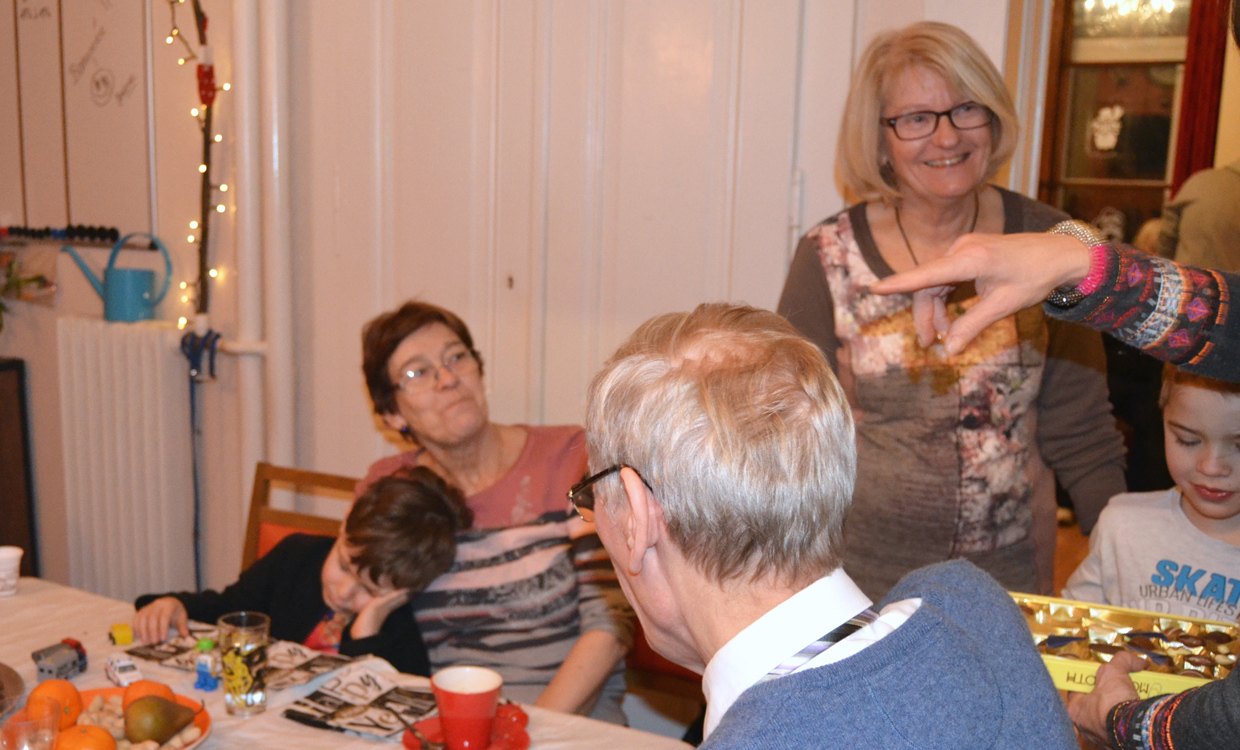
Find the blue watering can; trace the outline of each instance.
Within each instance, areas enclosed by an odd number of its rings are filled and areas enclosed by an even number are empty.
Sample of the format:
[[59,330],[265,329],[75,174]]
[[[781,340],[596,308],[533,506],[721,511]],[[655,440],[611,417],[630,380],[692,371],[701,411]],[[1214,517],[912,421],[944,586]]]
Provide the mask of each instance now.
[[[114,245],[101,282],[71,246],[63,246],[62,250],[69,253],[104,302],[104,318],[109,321],[120,322],[132,322],[153,319],[155,308],[167,294],[171,284],[173,269],[170,254],[162,242],[154,236],[146,233],[131,233],[120,238]],[[161,289],[156,293],[155,272],[147,269],[119,268],[115,266],[118,255],[128,241],[136,237],[147,237],[162,254],[165,262],[165,278]]]

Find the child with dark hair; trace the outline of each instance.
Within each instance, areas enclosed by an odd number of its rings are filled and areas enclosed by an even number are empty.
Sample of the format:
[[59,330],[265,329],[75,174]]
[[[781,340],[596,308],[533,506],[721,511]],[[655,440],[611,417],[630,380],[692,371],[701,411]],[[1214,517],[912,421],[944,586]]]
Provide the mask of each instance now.
[[1240,613],[1240,528],[1240,384],[1223,382],[1166,365],[1159,405],[1163,408],[1167,465],[1176,486],[1164,491],[1120,494],[1110,500],[1090,538],[1090,553],[1069,579],[1062,595],[1069,598],[1190,617],[1234,621]]
[[400,671],[429,676],[430,670],[426,649],[411,611],[399,612],[413,596],[450,568],[456,553],[456,533],[471,526],[472,515],[459,492],[426,467],[415,467],[376,482],[356,500],[336,538],[296,533],[285,538],[223,591],[184,592],[141,596],[136,602],[135,633],[145,643],[164,641],[171,627],[188,636],[187,619],[213,623],[220,615],[241,610],[261,611],[271,618],[271,638],[298,642],[317,650],[351,655],[372,654],[384,658]]

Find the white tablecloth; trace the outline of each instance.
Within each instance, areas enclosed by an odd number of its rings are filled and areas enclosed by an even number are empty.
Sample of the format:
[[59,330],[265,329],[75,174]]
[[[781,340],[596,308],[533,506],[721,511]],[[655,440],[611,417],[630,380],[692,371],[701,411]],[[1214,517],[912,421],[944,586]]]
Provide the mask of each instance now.
[[[131,622],[134,610],[130,604],[34,578],[22,578],[17,596],[0,599],[0,661],[15,669],[25,681],[28,691],[36,682],[36,669],[30,653],[66,638],[78,639],[88,651],[90,670],[72,680],[80,690],[113,686],[104,675],[103,664],[107,655],[123,648],[111,645],[107,636],[111,623]],[[399,748],[399,743],[383,742],[307,727],[280,717],[280,708],[311,689],[306,686],[271,694],[267,712],[246,720],[236,719],[225,712],[220,691],[205,693],[193,689],[194,675],[137,659],[144,676],[168,683],[174,691],[204,702],[213,723],[210,735],[200,747],[204,750],[231,748],[291,748],[345,750],[368,748]],[[533,750],[585,749],[610,750],[628,749],[683,750],[689,746],[669,738],[580,717],[524,706],[530,717],[529,731]]]

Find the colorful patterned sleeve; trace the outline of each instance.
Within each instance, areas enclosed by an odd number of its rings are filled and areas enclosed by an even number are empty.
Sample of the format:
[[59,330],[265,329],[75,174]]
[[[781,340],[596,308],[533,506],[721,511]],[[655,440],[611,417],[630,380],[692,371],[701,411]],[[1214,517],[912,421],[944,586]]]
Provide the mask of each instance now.
[[1117,247],[1107,254],[1104,278],[1097,290],[1076,306],[1066,310],[1044,305],[1047,314],[1061,319],[1080,323],[1107,333],[1155,357],[1205,376],[1232,381],[1240,379],[1240,320],[1230,314],[1230,292],[1240,286],[1240,276],[1184,266],[1162,258],[1145,255],[1126,247]]
[[1234,746],[1235,738],[1240,736],[1240,671],[1233,671],[1228,677],[1179,694],[1159,696],[1145,700],[1120,703],[1108,714],[1108,730],[1113,746],[1122,750],[1199,750]]

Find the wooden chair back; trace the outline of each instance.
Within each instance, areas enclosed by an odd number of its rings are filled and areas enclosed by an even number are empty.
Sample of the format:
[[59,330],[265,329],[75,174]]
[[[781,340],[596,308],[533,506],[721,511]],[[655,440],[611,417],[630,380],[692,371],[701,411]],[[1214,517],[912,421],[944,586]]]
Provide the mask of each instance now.
[[349,477],[275,466],[261,461],[256,466],[251,504],[243,550],[242,569],[246,569],[292,532],[334,536],[338,535],[341,520],[301,512],[287,511],[270,507],[272,484],[284,485],[299,492],[312,494],[341,502],[346,511],[353,499],[353,492],[358,480]]

